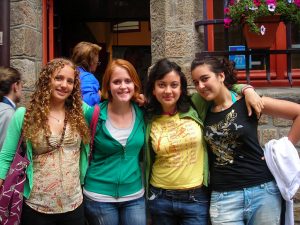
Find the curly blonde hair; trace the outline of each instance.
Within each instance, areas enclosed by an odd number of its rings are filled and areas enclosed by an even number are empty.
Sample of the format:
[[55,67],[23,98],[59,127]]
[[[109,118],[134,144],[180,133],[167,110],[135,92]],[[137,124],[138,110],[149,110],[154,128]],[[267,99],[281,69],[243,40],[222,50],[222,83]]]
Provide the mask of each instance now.
[[65,100],[66,115],[72,131],[77,131],[83,140],[86,145],[90,139],[90,132],[85,120],[83,113],[82,106],[82,100],[80,87],[79,72],[73,62],[67,59],[61,58],[56,58],[47,63],[42,69],[38,80],[35,85],[35,90],[31,97],[31,99],[27,108],[24,120],[23,129],[24,137],[32,142],[37,142],[40,132],[37,130],[44,130],[44,135],[49,137],[51,133],[50,128],[48,124],[48,119],[50,102],[51,94],[51,77],[56,70],[60,70],[66,65],[70,66],[74,71],[75,77],[73,90],[69,97]]

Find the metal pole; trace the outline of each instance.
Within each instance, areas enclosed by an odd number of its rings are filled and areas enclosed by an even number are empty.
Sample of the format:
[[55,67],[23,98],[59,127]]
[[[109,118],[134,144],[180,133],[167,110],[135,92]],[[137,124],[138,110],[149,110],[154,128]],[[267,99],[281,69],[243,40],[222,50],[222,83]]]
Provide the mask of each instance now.
[[0,0],[0,66],[9,66],[10,64],[10,0]]

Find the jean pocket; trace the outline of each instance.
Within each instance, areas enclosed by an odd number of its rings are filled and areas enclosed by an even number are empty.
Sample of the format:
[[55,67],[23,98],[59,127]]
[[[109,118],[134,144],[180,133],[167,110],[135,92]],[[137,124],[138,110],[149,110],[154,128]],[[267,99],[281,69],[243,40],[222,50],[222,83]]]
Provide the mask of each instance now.
[[265,183],[265,189],[269,194],[276,195],[280,194],[280,191],[278,187],[276,182],[274,181],[270,182]]
[[158,198],[159,194],[159,190],[155,189],[157,188],[151,187],[149,189],[149,193],[148,200],[151,201],[152,201]]
[[209,193],[205,191],[200,191],[202,192],[198,192],[191,194],[190,198],[193,202],[202,203],[208,203],[210,200],[210,195]]
[[210,200],[211,203],[215,203],[218,202],[223,199],[224,193],[225,192],[222,192],[212,191],[211,195]]

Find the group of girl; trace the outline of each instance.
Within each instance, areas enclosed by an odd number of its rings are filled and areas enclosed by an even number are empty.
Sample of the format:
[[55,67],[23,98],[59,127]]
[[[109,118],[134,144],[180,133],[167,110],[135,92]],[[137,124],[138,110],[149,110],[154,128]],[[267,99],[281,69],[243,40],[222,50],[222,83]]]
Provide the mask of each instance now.
[[145,195],[153,225],[171,225],[208,224],[210,219],[213,224],[280,224],[281,196],[273,177],[266,165],[256,132],[258,119],[254,113],[248,117],[246,98],[257,111],[276,116],[280,116],[294,121],[287,138],[294,144],[300,139],[300,106],[294,103],[265,97],[259,99],[251,88],[245,89],[243,98],[243,85],[236,85],[236,72],[231,62],[214,58],[205,58],[201,60],[194,60],[191,68],[193,81],[198,92],[190,98],[187,93],[187,81],[179,66],[167,59],[161,59],[151,68],[145,90],[146,103],[142,109],[135,103],[141,92],[141,83],[133,66],[127,61],[120,59],[113,60],[108,66],[102,81],[102,98],[93,147],[92,162],[88,162],[90,152],[89,145],[90,137],[89,126],[95,109],[81,101],[79,73],[74,64],[66,59],[55,59],[44,65],[27,109],[21,107],[17,110],[9,126],[4,144],[0,154],[0,186],[5,178],[16,149],[19,137],[22,133],[26,140],[28,158],[31,162],[27,169],[22,218],[22,225],[32,224],[41,225],[83,225],[86,218],[89,225],[147,225]]

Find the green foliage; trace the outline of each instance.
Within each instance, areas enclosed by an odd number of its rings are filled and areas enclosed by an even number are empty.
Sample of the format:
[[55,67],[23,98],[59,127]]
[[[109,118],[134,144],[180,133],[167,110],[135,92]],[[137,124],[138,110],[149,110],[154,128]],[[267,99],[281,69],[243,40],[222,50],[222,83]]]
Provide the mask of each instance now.
[[260,33],[260,28],[254,22],[260,17],[265,16],[280,15],[280,19],[286,23],[290,22],[292,23],[296,23],[300,24],[300,0],[234,0],[230,0],[228,7],[224,9],[225,18],[224,19],[224,25],[227,29],[231,26],[247,23],[253,32]]

